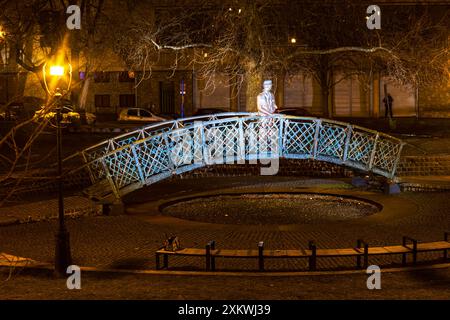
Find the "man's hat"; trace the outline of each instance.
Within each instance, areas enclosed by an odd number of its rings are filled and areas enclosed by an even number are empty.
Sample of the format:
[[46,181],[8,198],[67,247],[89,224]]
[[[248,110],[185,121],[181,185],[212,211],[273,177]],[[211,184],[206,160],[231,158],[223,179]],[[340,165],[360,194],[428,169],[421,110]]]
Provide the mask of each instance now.
[[263,83],[263,85],[272,85],[272,80],[265,80]]

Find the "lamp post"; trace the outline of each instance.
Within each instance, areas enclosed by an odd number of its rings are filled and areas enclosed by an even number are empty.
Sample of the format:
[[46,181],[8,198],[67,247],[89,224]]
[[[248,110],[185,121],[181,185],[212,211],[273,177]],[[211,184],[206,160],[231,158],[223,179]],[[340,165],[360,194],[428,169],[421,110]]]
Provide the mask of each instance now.
[[[58,191],[58,230],[56,234],[55,259],[55,272],[59,275],[65,275],[68,266],[72,264],[70,245],[70,236],[65,224],[63,190],[62,163],[62,133],[61,129],[62,117],[62,106],[61,102],[62,98],[70,89],[72,74],[72,68],[70,64],[68,64],[68,73],[66,74],[64,66],[58,65],[51,65],[49,68],[49,72],[47,74],[47,62],[43,67],[43,76],[45,87],[49,95],[50,99],[53,99],[56,106],[57,150]],[[67,89],[63,89],[60,83],[68,77]],[[47,76],[48,74],[52,80],[51,82],[48,81]]]
[[8,45],[6,37],[7,35],[6,33],[0,25],[0,57],[1,63],[3,66],[7,66],[9,62],[10,53],[10,49]]
[[186,91],[185,86],[185,81],[183,78],[180,83],[180,87],[181,103],[180,114],[181,118],[184,118],[185,98]]

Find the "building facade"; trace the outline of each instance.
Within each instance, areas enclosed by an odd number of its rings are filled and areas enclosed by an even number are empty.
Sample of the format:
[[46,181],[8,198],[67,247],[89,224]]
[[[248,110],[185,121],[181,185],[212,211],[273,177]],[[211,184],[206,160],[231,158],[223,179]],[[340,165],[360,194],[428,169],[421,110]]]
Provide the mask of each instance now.
[[[183,109],[185,116],[194,115],[199,109],[216,108],[226,111],[245,111],[254,109],[246,106],[245,91],[245,83],[239,89],[232,85],[227,77],[217,73],[207,88],[204,80],[197,77],[196,71],[181,67],[174,73],[170,64],[163,59],[161,64],[155,67],[150,76],[144,76],[140,70],[129,70],[125,63],[110,50],[96,57],[103,62],[95,66],[95,70],[88,75],[81,67],[76,77],[81,83],[78,94],[79,107],[106,118],[115,119],[122,108],[141,107],[160,114],[181,114]],[[356,76],[341,79],[342,75],[337,72],[334,76],[338,81],[331,91],[328,99],[332,117],[350,117],[375,118],[384,117],[384,107],[382,101],[387,91],[394,97],[393,110],[394,117],[445,118],[450,117],[450,83],[439,87],[435,86],[417,88],[397,85],[394,81],[380,74],[373,74],[370,79],[361,79]],[[10,48],[3,41],[0,47],[1,58],[0,73],[0,106],[25,97],[47,98],[36,73],[27,72],[16,64],[13,53],[16,48]],[[327,113],[322,110],[321,89],[317,82],[307,75],[297,74],[295,75],[283,75],[273,78],[276,101],[279,108],[302,108],[312,115],[323,116]],[[154,15],[150,8],[149,15]]]

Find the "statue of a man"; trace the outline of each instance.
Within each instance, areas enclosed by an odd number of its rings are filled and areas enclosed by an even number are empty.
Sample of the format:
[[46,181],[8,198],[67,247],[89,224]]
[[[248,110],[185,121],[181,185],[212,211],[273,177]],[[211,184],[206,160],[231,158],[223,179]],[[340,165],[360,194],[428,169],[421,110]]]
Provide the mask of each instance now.
[[257,103],[258,111],[260,115],[265,116],[273,114],[276,111],[277,107],[275,103],[275,99],[273,93],[271,92],[272,86],[272,81],[270,80],[265,80],[263,84],[263,92],[260,93],[257,98]]

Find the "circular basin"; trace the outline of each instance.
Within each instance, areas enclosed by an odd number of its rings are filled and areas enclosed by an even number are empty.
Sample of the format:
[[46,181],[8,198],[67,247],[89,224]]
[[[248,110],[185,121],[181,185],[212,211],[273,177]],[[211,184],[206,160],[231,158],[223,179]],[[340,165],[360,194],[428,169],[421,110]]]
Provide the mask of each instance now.
[[284,193],[267,193],[265,194],[228,194],[191,198],[165,204],[160,207],[160,212],[165,215],[188,220],[211,223],[226,224],[260,225],[281,224],[298,224],[313,223],[334,222],[365,217],[381,211],[381,205],[369,200],[345,196],[324,194]]

